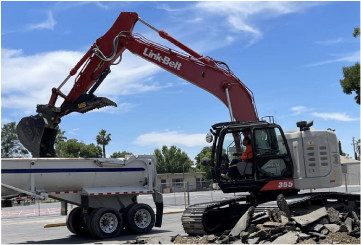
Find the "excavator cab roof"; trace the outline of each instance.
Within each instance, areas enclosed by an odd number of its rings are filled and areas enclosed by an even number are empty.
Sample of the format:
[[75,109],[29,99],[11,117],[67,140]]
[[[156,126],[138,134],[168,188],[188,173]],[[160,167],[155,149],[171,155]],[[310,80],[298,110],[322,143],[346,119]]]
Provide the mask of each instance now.
[[253,128],[258,127],[256,128],[265,127],[279,127],[279,125],[274,123],[270,123],[266,121],[251,121],[245,122],[233,121],[231,122],[223,122],[212,125],[212,129],[216,131],[216,132],[220,132],[221,129],[228,128],[231,132],[232,130],[233,129],[238,131],[243,129],[241,128]]

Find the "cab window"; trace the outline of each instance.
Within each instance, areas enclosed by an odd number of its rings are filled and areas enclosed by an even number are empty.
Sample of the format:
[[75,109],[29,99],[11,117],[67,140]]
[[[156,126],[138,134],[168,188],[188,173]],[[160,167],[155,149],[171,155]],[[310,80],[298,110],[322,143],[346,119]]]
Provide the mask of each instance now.
[[287,156],[287,152],[286,143],[283,139],[281,132],[278,128],[265,128],[261,129],[255,129],[254,132],[254,148],[255,155],[257,159],[258,165],[258,170],[260,177],[277,177],[284,176],[287,172],[287,164],[285,160]]
[[280,131],[278,128],[269,128],[265,129],[257,129],[254,131],[255,145],[255,150],[256,156],[268,155],[272,154],[273,155],[283,155],[287,154],[286,146]]

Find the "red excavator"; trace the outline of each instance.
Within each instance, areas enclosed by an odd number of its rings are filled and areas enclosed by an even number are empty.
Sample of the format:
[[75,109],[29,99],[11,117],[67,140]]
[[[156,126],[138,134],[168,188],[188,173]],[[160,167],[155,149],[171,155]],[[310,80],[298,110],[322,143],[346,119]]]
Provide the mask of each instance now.
[[[212,168],[213,181],[226,193],[235,192],[248,192],[252,195],[236,196],[227,200],[193,205],[187,208],[182,217],[182,223],[186,232],[191,235],[200,235],[220,232],[233,226],[248,207],[254,205],[261,207],[275,199],[277,194],[292,195],[297,194],[299,190],[314,188],[329,188],[341,185],[341,172],[338,141],[334,132],[315,130],[311,128],[313,122],[308,123],[303,121],[297,123],[298,130],[284,132],[280,126],[274,123],[271,116],[268,121],[259,120],[252,92],[237,78],[225,63],[200,54],[173,38],[164,31],[160,31],[143,20],[135,12],[122,12],[109,30],[95,42],[58,87],[53,89],[48,104],[37,106],[37,115],[23,118],[18,124],[17,131],[21,143],[32,153],[33,157],[56,157],[54,146],[55,139],[61,118],[73,112],[83,113],[106,106],[117,106],[109,99],[95,96],[94,93],[110,72],[110,66],[119,64],[123,53],[126,49],[143,58],[211,93],[222,101],[229,109],[231,121],[213,125],[207,137],[208,142],[213,142],[212,155],[211,159],[203,159],[202,163]],[[309,204],[313,201],[325,205],[329,199],[338,200],[339,208],[357,209],[355,204],[360,199],[359,195],[340,193],[313,193],[298,196],[288,203],[291,208]],[[131,33],[138,20],[186,53],[180,52],[150,41],[138,34]],[[240,157],[246,149],[240,144],[246,137],[249,142],[253,158],[246,162],[241,162]],[[76,74],[74,85],[68,94],[62,93],[61,88]],[[64,100],[59,107],[54,106],[60,96]],[[231,178],[227,175],[232,166],[235,173]]]
[[[57,88],[53,88],[48,104],[36,106],[38,115],[24,118],[20,122],[17,130],[21,143],[32,153],[33,157],[55,157],[54,142],[57,131],[57,127],[63,116],[73,112],[85,113],[91,110],[107,106],[117,106],[114,102],[106,98],[101,98],[94,95],[96,90],[110,72],[111,65],[119,64],[122,54],[126,49],[139,56],[188,81],[212,93],[231,109],[231,104],[235,108],[233,117],[238,121],[257,121],[258,119],[252,93],[230,70],[226,64],[201,55],[181,43],[163,31],[159,31],[138,17],[137,13],[126,13],[121,13],[111,28],[91,46],[87,52],[70,72],[66,78]],[[140,35],[131,33],[137,21],[140,21],[159,33],[161,37],[169,41],[186,52],[185,54],[179,52],[152,42]],[[68,94],[64,94],[61,89],[70,78],[77,74],[74,85]],[[56,107],[55,104],[60,95],[64,100],[60,107]]]

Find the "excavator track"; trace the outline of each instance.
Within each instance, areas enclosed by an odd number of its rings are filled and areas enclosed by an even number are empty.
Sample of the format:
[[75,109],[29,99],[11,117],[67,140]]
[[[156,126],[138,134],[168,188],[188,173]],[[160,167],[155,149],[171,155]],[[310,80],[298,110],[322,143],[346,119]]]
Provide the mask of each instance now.
[[246,201],[247,196],[236,196],[236,197],[218,201],[196,204],[188,206],[184,212],[181,219],[183,227],[186,233],[191,236],[211,234],[220,233],[227,229],[231,228],[230,225],[230,221],[235,220],[236,223],[239,218],[239,213],[233,212],[237,210],[245,212],[251,204],[244,203],[240,204],[239,202]]
[[[184,230],[188,235],[192,236],[212,234],[219,234],[228,229],[232,229],[242,215],[247,211],[250,206],[255,206],[255,213],[260,213],[265,212],[270,209],[278,208],[276,201],[270,201],[262,203],[257,206],[253,204],[244,202],[251,196],[236,196],[236,197],[224,200],[197,204],[188,206],[184,212],[181,219]],[[308,193],[285,197],[290,210],[299,207],[312,204],[327,205],[328,199],[331,203],[336,203],[344,209],[351,211],[356,211],[359,216],[360,214],[360,195],[356,194],[333,192],[320,192],[316,193]]]

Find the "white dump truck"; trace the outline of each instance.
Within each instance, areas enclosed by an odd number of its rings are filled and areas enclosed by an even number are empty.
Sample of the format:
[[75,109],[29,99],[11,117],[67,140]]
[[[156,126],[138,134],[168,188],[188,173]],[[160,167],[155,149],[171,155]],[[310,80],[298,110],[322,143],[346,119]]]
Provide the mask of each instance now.
[[[25,158],[1,159],[1,187],[2,202],[21,195],[33,196],[42,199],[49,197],[68,203],[78,205],[68,214],[66,223],[69,230],[73,233],[79,235],[91,235],[97,238],[106,238],[118,236],[123,227],[133,233],[147,233],[155,226],[160,227],[162,222],[163,208],[162,195],[155,190],[156,182],[156,158],[151,155],[142,155],[138,156],[132,156],[122,159],[106,159],[102,158],[94,159],[70,158]],[[138,195],[145,195],[152,194],[156,209],[156,215],[149,205],[137,202]]]

